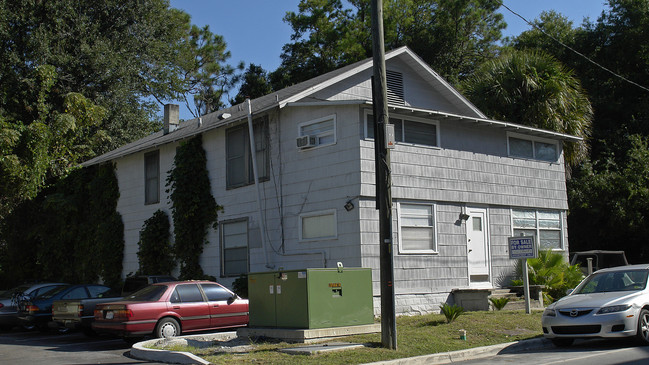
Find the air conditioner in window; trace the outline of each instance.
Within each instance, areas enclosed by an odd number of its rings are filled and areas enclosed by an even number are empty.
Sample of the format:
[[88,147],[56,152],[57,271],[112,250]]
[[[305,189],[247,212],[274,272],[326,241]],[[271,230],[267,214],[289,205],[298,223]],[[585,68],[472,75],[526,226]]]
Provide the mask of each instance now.
[[304,149],[314,147],[317,145],[317,136],[306,135],[304,136],[297,137],[297,147],[300,149]]

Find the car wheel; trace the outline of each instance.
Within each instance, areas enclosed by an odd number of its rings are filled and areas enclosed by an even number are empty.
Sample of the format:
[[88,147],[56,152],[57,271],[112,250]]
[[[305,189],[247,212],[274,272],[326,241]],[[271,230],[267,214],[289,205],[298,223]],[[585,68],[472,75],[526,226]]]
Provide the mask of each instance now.
[[157,325],[155,333],[156,337],[161,338],[169,338],[179,336],[181,332],[180,326],[177,320],[173,318],[168,317],[160,320]]
[[649,310],[645,309],[642,309],[639,314],[637,329],[637,338],[642,345],[649,345]]
[[574,339],[568,338],[553,338],[555,339],[551,339],[551,340],[555,346],[560,347],[567,347],[571,345],[574,341]]

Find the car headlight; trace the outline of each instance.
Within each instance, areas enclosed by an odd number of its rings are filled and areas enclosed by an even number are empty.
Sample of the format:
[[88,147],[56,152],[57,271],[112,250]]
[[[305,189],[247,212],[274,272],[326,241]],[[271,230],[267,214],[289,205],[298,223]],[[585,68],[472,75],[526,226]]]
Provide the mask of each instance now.
[[544,310],[543,315],[544,316],[556,317],[556,313],[554,309],[550,309],[548,308]]
[[618,312],[622,312],[627,310],[632,306],[630,305],[616,305],[614,306],[610,306],[601,308],[597,313],[598,314],[604,314]]

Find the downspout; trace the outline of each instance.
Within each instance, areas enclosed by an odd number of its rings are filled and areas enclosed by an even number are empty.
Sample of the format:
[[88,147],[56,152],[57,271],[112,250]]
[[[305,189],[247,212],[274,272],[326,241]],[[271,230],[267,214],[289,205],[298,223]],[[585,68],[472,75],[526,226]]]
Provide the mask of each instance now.
[[247,99],[248,113],[248,124],[250,145],[250,149],[252,158],[252,162],[254,181],[257,191],[257,201],[261,235],[262,241],[262,247],[264,251],[265,263],[266,268],[272,269],[274,267],[269,264],[269,260],[266,239],[266,229],[261,202],[261,188],[259,183],[256,154],[256,147],[254,135],[251,102],[249,98]]

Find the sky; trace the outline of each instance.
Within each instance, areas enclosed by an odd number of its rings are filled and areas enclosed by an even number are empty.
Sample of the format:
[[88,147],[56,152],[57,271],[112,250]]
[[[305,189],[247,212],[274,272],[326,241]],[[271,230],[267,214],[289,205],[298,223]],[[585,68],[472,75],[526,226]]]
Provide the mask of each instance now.
[[[300,0],[247,0],[243,1],[221,0],[170,0],[171,7],[181,9],[190,14],[192,23],[200,26],[209,25],[211,32],[223,36],[231,55],[229,63],[235,65],[243,61],[247,67],[250,63],[261,65],[264,70],[272,73],[279,65],[283,45],[290,42],[291,27],[282,20],[287,11],[297,12]],[[595,22],[605,7],[605,0],[503,0],[503,4],[530,21],[538,18],[542,11],[555,10],[573,21],[573,26],[580,26],[586,17]],[[522,19],[501,7],[500,11],[504,16],[507,26],[502,36],[515,36],[530,28]],[[180,119],[192,119],[191,115],[182,104]]]

